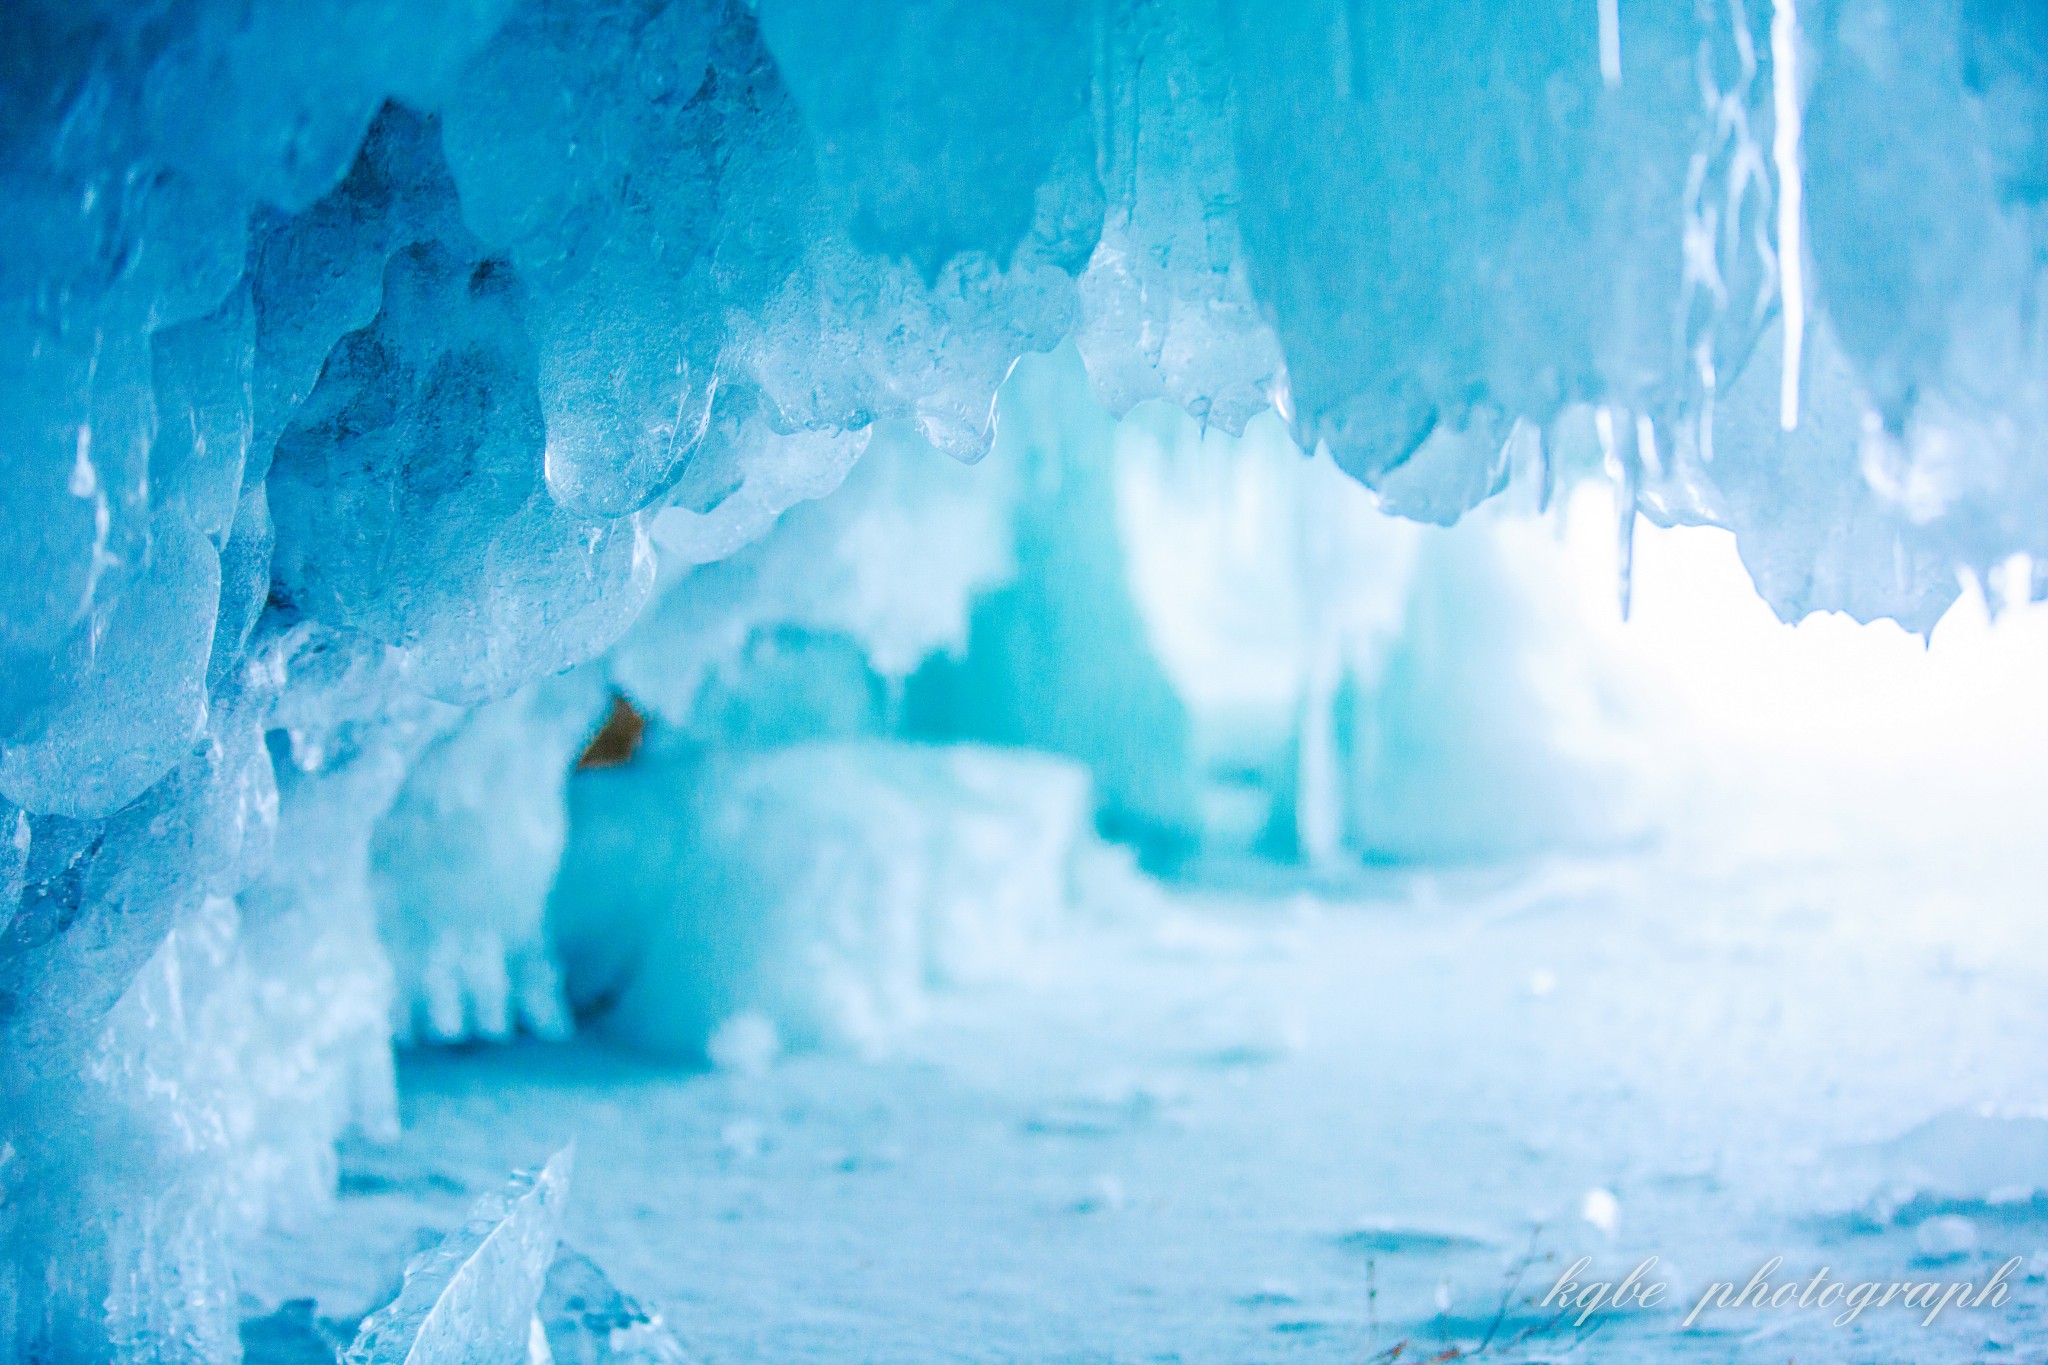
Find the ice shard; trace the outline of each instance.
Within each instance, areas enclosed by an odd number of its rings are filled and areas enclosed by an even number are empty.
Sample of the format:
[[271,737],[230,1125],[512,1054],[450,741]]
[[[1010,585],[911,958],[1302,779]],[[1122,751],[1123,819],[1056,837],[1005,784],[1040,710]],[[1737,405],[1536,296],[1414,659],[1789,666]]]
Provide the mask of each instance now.
[[408,1265],[400,1297],[365,1320],[343,1358],[347,1365],[455,1365],[459,1362],[530,1360],[529,1344],[546,1333],[536,1311],[559,1245],[561,1218],[573,1164],[570,1148],[553,1155],[541,1170],[516,1175],[508,1187],[479,1199],[461,1228]]

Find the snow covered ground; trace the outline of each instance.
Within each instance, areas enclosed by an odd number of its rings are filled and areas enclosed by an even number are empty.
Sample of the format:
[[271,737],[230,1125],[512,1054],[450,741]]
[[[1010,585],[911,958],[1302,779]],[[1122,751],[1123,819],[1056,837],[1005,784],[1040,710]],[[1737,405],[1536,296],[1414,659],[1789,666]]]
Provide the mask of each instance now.
[[[1315,892],[1184,890],[1122,922],[1075,926],[1007,986],[939,996],[927,1023],[885,1057],[798,1056],[757,1075],[658,1068],[593,1041],[409,1054],[401,1063],[404,1135],[396,1145],[345,1148],[341,1200],[327,1216],[252,1250],[244,1286],[251,1317],[297,1295],[344,1319],[388,1300],[405,1254],[457,1224],[470,1200],[573,1138],[578,1150],[565,1239],[671,1322],[695,1359],[739,1362],[1441,1360],[1451,1348],[1499,1359],[1931,1362],[2040,1359],[2048,1346],[2048,1163],[2041,1039],[2048,1035],[2048,941],[2033,929],[2041,854],[1991,831],[1939,853],[1864,820],[1854,852],[1773,849],[1717,831],[1713,857],[1678,838],[1653,851],[1490,874],[1393,874]],[[1833,1310],[1707,1309],[1689,1332],[1680,1324],[1700,1294],[1784,1257],[1772,1280],[1975,1280],[2020,1256],[2004,1307],[1925,1315],[1893,1304],[1835,1328]],[[1595,1258],[1580,1280],[1609,1279],[1655,1254],[1666,1301],[1569,1325],[1535,1304],[1582,1254]]]
[[[970,761],[985,795],[1029,793],[1035,764],[1012,751],[883,743],[789,753],[807,775],[730,829],[731,857],[767,876],[796,923],[825,914],[901,918],[913,891],[953,906],[976,969],[917,997],[900,1027],[818,1035],[811,1051],[724,1049],[724,1071],[652,1060],[661,1031],[601,1016],[577,1039],[400,1052],[401,1139],[344,1144],[338,1203],[247,1248],[238,1269],[246,1320],[310,1297],[338,1340],[395,1293],[406,1258],[459,1224],[474,1200],[575,1143],[564,1240],[671,1325],[693,1359],[709,1362],[1508,1360],[1813,1362],[2039,1360],[2048,1349],[2048,943],[2035,927],[2048,863],[2037,814],[2048,807],[2048,609],[2013,604],[1994,617],[1975,587],[1925,643],[1893,627],[1772,620],[1718,532],[1640,532],[1632,622],[1617,620],[1607,507],[1590,489],[1559,524],[1494,522],[1491,544],[1558,629],[1547,639],[1628,701],[1604,731],[1635,796],[1603,847],[1469,868],[1287,866],[1226,849],[1192,860],[1176,884],[1106,873],[1056,910],[1057,886],[1077,824],[1072,786],[1044,847],[938,818],[962,804],[949,787],[862,780]],[[1551,799],[1496,747],[1430,794],[1432,816],[1487,829],[1486,801]],[[1971,1302],[1850,1309],[1862,1287],[1967,1283]],[[1564,1308],[1556,1287],[1617,1284],[1636,1266],[1657,1302]],[[932,875],[800,879],[811,863],[915,869]],[[618,798],[634,820],[667,808],[659,781]],[[1454,741],[1486,717],[1485,689],[1440,727]],[[716,969],[731,936],[712,915],[694,952]],[[694,998],[686,982],[662,979],[650,1009]],[[248,1334],[251,1365],[298,1363]]]

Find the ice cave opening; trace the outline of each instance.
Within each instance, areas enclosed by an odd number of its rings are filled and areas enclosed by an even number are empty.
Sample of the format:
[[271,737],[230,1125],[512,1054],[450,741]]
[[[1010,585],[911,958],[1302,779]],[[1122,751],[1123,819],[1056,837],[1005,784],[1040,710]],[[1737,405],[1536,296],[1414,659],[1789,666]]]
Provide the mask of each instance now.
[[427,0],[0,2],[0,1359],[42,1365],[569,1365],[573,1362],[2023,1361],[2048,1353],[2048,934],[2048,707],[2048,19],[2036,0],[1284,0]]

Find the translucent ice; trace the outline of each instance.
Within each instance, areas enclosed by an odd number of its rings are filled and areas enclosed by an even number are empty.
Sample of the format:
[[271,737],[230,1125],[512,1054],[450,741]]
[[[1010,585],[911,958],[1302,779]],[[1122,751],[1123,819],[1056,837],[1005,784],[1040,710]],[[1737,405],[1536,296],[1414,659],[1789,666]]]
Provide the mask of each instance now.
[[373,836],[370,854],[382,941],[391,949],[397,976],[396,1035],[444,1042],[506,1038],[517,1028],[541,1037],[565,1037],[571,1025],[544,932],[545,903],[566,836],[565,775],[600,719],[606,696],[601,679],[588,669],[562,674],[478,709],[423,754]]
[[[270,309],[305,329],[357,324],[333,340],[314,382],[275,441],[269,508],[276,530],[272,594],[308,618],[397,647],[417,661],[425,688],[458,700],[475,700],[588,657],[624,629],[651,581],[652,559],[638,524],[585,518],[552,496],[545,478],[546,434],[526,313],[528,293],[516,272],[465,230],[435,121],[391,107],[374,123],[352,175],[304,216],[280,227],[264,246],[265,287],[292,301]],[[366,268],[351,258],[369,248]]]
[[572,1153],[567,1149],[554,1155],[541,1170],[516,1176],[507,1189],[484,1196],[471,1210],[462,1227],[408,1265],[400,1297],[367,1318],[343,1358],[347,1365],[465,1365],[469,1362],[528,1360],[530,1343],[546,1334],[536,1311],[559,1245],[560,1221],[572,1167]]
[[591,1259],[563,1245],[550,1266],[538,1310],[553,1365],[684,1365],[686,1358],[678,1342],[660,1318],[621,1292]]
[[205,727],[207,668],[213,642],[213,609],[221,594],[220,564],[214,546],[183,520],[168,515],[152,537],[147,576],[128,590],[86,637],[75,639],[67,656],[52,668],[54,698],[0,755],[0,791],[31,809],[78,818],[108,815],[139,797],[192,747]]
[[1118,533],[1114,474],[1108,458],[1114,425],[1091,403],[1072,366],[1034,360],[1021,365],[1007,399],[1003,444],[1020,469],[1025,492],[1016,512],[1017,568],[1015,579],[973,602],[963,653],[934,657],[911,679],[905,694],[905,719],[917,734],[1041,748],[1085,762],[1095,777],[1105,826],[1167,847],[1186,841],[1197,826],[1187,710],[1145,640]]
[[551,912],[573,999],[611,1001],[603,1026],[652,1052],[702,1057],[721,1027],[737,1016],[764,1016],[787,1042],[881,1048],[922,1011],[927,983],[999,976],[1013,970],[1068,906],[1075,858],[1088,839],[1090,807],[1086,774],[1055,758],[966,746],[916,746],[871,742],[802,744],[752,755],[716,757],[680,744],[643,754],[633,765],[584,773],[572,787],[572,833]]
[[975,591],[1005,579],[1012,568],[1010,509],[1017,472],[1008,466],[962,468],[903,425],[884,426],[835,494],[791,509],[762,539],[712,563],[697,564],[686,547],[669,551],[659,602],[607,658],[606,669],[616,685],[673,724],[689,726],[701,707],[746,686],[742,676],[775,631],[843,642],[880,684],[897,685],[930,654],[965,647],[969,605]]

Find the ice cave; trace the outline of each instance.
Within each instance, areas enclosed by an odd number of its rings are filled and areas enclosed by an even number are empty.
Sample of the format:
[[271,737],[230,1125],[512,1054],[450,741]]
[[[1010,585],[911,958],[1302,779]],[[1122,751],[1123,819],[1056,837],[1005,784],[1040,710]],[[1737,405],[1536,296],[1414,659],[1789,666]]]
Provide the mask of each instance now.
[[2040,0],[0,0],[0,1362],[28,1365],[766,1365],[2032,1361],[2048,1359],[2048,34]]

